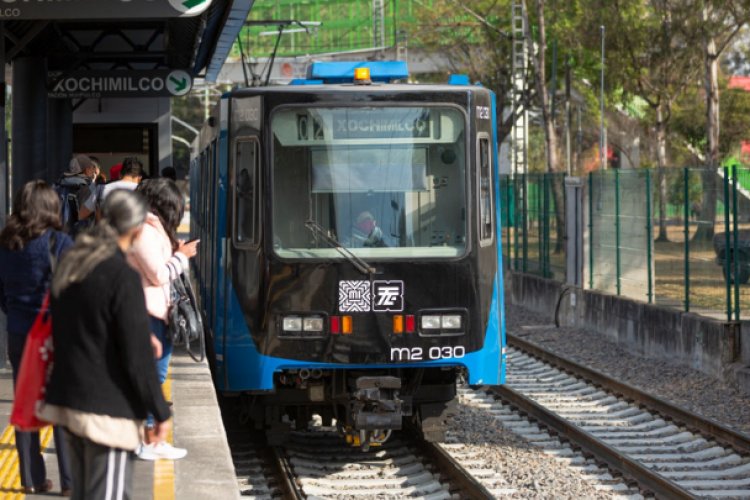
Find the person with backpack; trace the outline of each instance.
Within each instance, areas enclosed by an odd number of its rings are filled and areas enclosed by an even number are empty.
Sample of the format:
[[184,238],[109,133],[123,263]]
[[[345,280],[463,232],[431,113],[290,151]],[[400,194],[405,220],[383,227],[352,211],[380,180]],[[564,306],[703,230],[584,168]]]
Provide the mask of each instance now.
[[[20,367],[28,333],[41,308],[51,280],[53,267],[61,255],[69,249],[73,243],[69,236],[60,231],[59,200],[53,188],[42,180],[28,181],[14,198],[13,210],[0,234],[0,307],[7,316],[8,352],[15,386]],[[40,493],[50,491],[53,483],[47,478],[44,460],[41,452],[39,432],[27,432],[15,431],[15,443],[18,454],[22,489],[27,494]],[[55,427],[54,438],[63,495],[70,495],[72,478],[66,454],[63,429]]]
[[99,197],[97,187],[94,182],[98,173],[97,164],[86,155],[78,154],[71,159],[68,170],[57,183],[55,187],[61,202],[61,222],[64,231],[74,237],[81,231],[93,225],[95,221],[95,214]]

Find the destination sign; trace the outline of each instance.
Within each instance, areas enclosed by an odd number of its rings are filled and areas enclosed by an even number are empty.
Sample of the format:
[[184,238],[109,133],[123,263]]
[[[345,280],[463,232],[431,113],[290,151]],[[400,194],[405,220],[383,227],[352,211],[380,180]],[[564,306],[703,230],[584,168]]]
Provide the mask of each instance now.
[[333,138],[338,139],[348,138],[353,139],[380,138],[388,137],[399,138],[430,138],[430,113],[426,110],[403,109],[403,111],[396,109],[391,109],[386,111],[375,110],[361,111],[348,111],[344,113],[335,113],[333,117]]
[[111,19],[187,17],[199,15],[208,8],[212,0],[0,0],[0,20],[33,20],[52,19],[56,20],[71,19]]
[[308,108],[286,107],[272,111],[271,118],[272,133],[285,146],[310,146],[328,144],[411,144],[456,143],[465,129],[465,116],[460,109],[447,106],[386,106],[377,107],[368,105],[357,107],[341,107],[331,108],[312,106]]
[[49,72],[47,84],[48,96],[52,98],[90,98],[113,97],[162,97],[181,96],[187,94],[192,88],[192,77],[184,70],[120,71],[106,71]]

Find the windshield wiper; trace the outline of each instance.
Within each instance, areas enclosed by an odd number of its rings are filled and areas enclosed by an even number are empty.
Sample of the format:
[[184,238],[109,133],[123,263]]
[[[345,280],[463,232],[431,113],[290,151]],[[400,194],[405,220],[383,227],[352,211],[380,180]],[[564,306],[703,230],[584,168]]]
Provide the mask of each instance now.
[[357,256],[333,237],[318,223],[311,219],[305,222],[305,225],[314,235],[319,236],[327,243],[334,248],[352,264],[356,269],[364,274],[371,274],[375,272],[375,268],[371,267],[367,262]]

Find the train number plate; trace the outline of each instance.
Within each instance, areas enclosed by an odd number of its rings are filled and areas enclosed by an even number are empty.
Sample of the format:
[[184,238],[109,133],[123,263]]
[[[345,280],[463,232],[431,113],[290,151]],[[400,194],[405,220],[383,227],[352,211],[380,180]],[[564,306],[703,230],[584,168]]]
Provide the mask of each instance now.
[[434,346],[429,348],[415,347],[408,348],[406,347],[392,347],[390,353],[390,361],[416,361],[433,360],[451,358],[463,358],[465,355],[465,347],[461,346]]

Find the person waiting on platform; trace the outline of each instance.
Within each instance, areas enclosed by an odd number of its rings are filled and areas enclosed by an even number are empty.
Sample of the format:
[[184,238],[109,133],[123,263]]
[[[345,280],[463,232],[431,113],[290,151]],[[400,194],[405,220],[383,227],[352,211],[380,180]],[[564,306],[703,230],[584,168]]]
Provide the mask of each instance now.
[[96,204],[99,198],[98,193],[98,187],[94,182],[99,173],[98,167],[86,154],[77,154],[70,160],[69,167],[57,184],[57,190],[62,200],[69,205],[63,209],[63,229],[74,237],[81,231],[92,226],[95,221]]
[[[130,264],[139,272],[146,299],[146,305],[152,332],[161,346],[163,352],[156,363],[160,384],[165,382],[172,351],[172,343],[168,333],[167,321],[169,308],[171,304],[170,285],[172,280],[179,279],[179,275],[188,269],[188,259],[196,255],[198,240],[186,242],[177,239],[176,232],[184,213],[184,202],[182,194],[175,182],[166,178],[154,178],[142,182],[135,191],[144,196],[149,207],[149,212],[142,232],[134,242],[133,248],[128,257]],[[179,459],[187,455],[187,450],[175,447],[153,435],[150,418],[147,424],[146,440],[139,448],[137,452],[138,457],[144,460],[155,460],[160,458]]]
[[349,247],[385,247],[387,246],[384,240],[382,231],[372,213],[368,211],[363,211],[358,216],[352,229],[352,236]]
[[102,206],[102,218],[95,227],[79,236],[74,245],[59,262],[51,286],[52,336],[55,356],[54,365],[46,389],[45,402],[38,414],[42,419],[65,427],[72,468],[72,498],[79,500],[95,500],[107,498],[132,498],[133,452],[140,442],[140,424],[149,412],[155,416],[155,432],[164,439],[170,430],[170,410],[164,398],[154,364],[149,325],[140,277],[126,262],[125,255],[142,230],[148,209],[143,199],[133,192],[119,190],[112,193]]
[[141,181],[144,173],[143,166],[139,159],[135,157],[128,157],[123,160],[120,172],[120,179],[109,183],[104,186],[101,198],[103,202],[110,193],[117,189],[135,190]]
[[177,179],[176,171],[174,167],[169,166],[164,168],[161,171],[161,176],[176,181]]
[[[61,231],[60,207],[58,196],[51,186],[40,179],[26,183],[14,198],[13,211],[0,235],[0,308],[7,316],[7,347],[15,386],[28,333],[41,307],[51,279],[53,265],[73,243],[70,237]],[[15,444],[18,454],[22,489],[28,494],[47,492],[53,487],[46,475],[45,463],[40,448],[39,432],[25,432],[15,431]],[[71,487],[70,469],[66,455],[64,433],[62,429],[55,427],[54,437],[63,495],[68,495]]]

